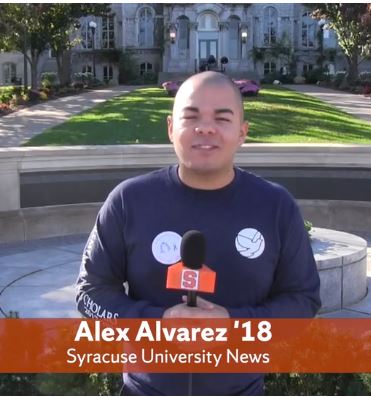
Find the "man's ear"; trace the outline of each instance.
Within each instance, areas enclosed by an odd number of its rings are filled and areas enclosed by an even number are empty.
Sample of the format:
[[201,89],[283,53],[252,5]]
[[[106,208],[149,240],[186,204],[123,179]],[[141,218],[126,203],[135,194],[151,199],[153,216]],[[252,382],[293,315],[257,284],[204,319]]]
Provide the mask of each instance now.
[[167,122],[168,136],[171,143],[173,143],[173,120],[171,115],[167,116]]
[[239,144],[240,146],[244,143],[247,136],[248,135],[249,125],[247,121],[244,121],[241,125],[240,131]]

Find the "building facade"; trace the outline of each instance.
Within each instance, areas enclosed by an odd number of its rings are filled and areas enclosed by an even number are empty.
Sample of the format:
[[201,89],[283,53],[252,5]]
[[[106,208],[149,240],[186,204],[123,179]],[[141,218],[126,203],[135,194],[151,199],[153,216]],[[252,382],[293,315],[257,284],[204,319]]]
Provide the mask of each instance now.
[[[134,73],[138,75],[149,74],[167,76],[182,75],[186,76],[201,70],[209,60],[215,61],[212,66],[233,76],[255,76],[261,78],[265,75],[275,73],[302,75],[320,65],[332,73],[346,68],[346,61],[333,31],[326,29],[326,25],[311,18],[310,11],[304,4],[296,3],[233,4],[219,3],[170,4],[144,3],[114,4],[111,7],[111,15],[103,18],[91,16],[82,18],[80,28],[76,33],[80,42],[71,50],[70,63],[71,74],[82,72],[93,72],[99,80],[116,83],[120,80],[119,56],[122,51],[129,53],[133,61]],[[16,61],[12,62],[1,62],[2,74],[0,84],[7,84],[10,76],[17,78],[22,68]],[[39,73],[56,70],[56,65],[51,53],[47,51],[40,61]],[[362,69],[370,68],[369,63],[363,63]],[[2,54],[0,59],[5,59]]]

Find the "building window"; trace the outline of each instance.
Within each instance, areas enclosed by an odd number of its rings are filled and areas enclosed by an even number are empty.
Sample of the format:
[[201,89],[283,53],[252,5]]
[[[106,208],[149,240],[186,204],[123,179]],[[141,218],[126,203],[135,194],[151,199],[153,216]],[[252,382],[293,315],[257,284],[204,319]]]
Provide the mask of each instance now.
[[82,69],[82,73],[92,73],[92,66],[88,64],[84,65],[83,65]]
[[152,11],[149,7],[145,7],[140,10],[139,15],[139,47],[153,47],[154,41],[154,16]]
[[264,75],[265,75],[277,72],[276,71],[276,63],[269,61],[264,63]]
[[269,46],[276,43],[277,35],[278,14],[276,9],[273,7],[267,7],[264,11],[264,45]]
[[240,58],[240,51],[241,47],[240,40],[240,19],[237,17],[233,16],[229,18],[229,26],[228,31],[229,39],[228,43],[229,51],[229,55],[232,59],[236,59]]
[[3,64],[3,83],[6,84],[11,84],[16,82],[16,64],[14,63],[8,62]]
[[198,26],[198,30],[214,31],[218,30],[218,21],[214,14],[210,13],[204,13],[199,17]]
[[185,50],[189,49],[189,19],[184,16],[182,16],[177,19],[178,24],[178,46],[180,50]]
[[310,47],[314,47],[315,39],[315,23],[314,19],[310,17],[310,12],[305,12],[302,16],[302,46],[305,47],[309,48]]
[[260,24],[259,17],[254,17],[253,34],[253,42],[255,47],[257,47],[261,46],[260,39]]
[[82,23],[80,30],[81,34],[81,46],[85,49],[92,49],[93,47],[93,39],[92,32],[88,25],[89,24],[89,20],[85,19]]
[[109,65],[104,65],[103,68],[103,80],[107,83],[111,80],[113,80],[113,67]]
[[114,32],[114,18],[113,16],[109,16],[107,17],[103,17],[102,20],[102,48],[107,49],[112,49],[115,47]]
[[148,73],[152,73],[153,67],[151,63],[144,62],[146,63],[140,63],[140,75],[143,76],[143,75]]
[[281,38],[286,41],[289,42],[291,38],[291,29],[290,18],[288,17],[282,17],[281,20]]
[[302,68],[303,74],[304,75],[309,72],[313,70],[313,65],[311,64],[303,64],[303,70]]

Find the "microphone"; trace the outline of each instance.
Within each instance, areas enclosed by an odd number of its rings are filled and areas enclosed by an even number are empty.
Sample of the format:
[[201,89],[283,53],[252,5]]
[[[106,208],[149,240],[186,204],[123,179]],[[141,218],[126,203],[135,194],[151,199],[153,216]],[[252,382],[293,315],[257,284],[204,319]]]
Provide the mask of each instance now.
[[192,230],[185,233],[182,239],[180,249],[181,261],[169,267],[168,267],[166,288],[175,289],[187,290],[187,306],[196,307],[196,302],[197,292],[213,293],[215,289],[215,285],[216,273],[203,264],[205,258],[206,246],[204,237],[202,233],[196,230]]

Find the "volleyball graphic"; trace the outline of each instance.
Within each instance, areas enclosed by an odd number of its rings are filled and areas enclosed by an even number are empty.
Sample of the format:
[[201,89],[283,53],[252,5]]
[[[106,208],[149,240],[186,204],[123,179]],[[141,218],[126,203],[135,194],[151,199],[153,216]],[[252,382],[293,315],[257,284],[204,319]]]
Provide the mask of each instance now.
[[265,248],[265,240],[262,234],[257,230],[253,228],[245,228],[239,232],[235,240],[236,249],[241,255],[250,259],[254,259],[260,256],[263,252]]
[[157,261],[163,264],[169,265],[170,264],[174,264],[180,260],[180,246],[182,238],[178,233],[171,231],[165,231],[158,234],[154,239],[152,243],[152,251],[153,255]]

